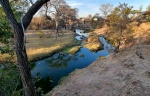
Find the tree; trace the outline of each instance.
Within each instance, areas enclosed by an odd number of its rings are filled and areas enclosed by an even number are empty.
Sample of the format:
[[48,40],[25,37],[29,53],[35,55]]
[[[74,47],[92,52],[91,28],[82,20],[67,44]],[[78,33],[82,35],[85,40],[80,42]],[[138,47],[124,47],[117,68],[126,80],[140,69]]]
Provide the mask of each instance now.
[[59,36],[59,31],[58,33],[59,29],[59,26],[60,28],[59,24],[63,14],[64,14],[64,10],[60,10],[63,8],[68,5],[66,3],[64,0],[52,0],[48,3],[46,3],[46,9],[45,14],[47,18],[47,19],[51,20],[51,17],[54,17],[55,21],[56,35],[56,39],[58,34]]
[[113,9],[113,5],[108,3],[109,4],[103,4],[100,6],[100,10],[102,13],[105,19],[106,19],[109,14],[110,14]]
[[46,12],[45,14],[47,18],[47,19],[51,20],[54,19],[55,21],[56,35],[59,35],[59,28],[63,26],[63,27],[67,26],[65,25],[70,23],[71,20],[71,22],[76,20],[78,9],[74,8],[72,8],[68,5],[67,4],[64,0],[51,0],[51,2],[47,3],[45,9],[46,7]]
[[10,5],[11,1],[12,2],[17,0],[0,0],[0,4],[2,7],[10,24],[10,25],[12,28],[14,32],[14,36],[15,50],[17,57],[18,64],[20,72],[22,83],[23,83],[24,93],[25,96],[33,96],[37,95],[35,93],[34,83],[33,85],[31,75],[28,63],[28,59],[27,57],[25,44],[24,39],[24,30],[26,30],[30,23],[34,14],[41,8],[43,4],[47,3],[47,2],[51,0],[38,0],[33,4],[32,5],[27,11],[27,12],[23,17],[21,21],[23,22],[18,22],[16,18],[17,17],[15,17]]
[[100,11],[102,12],[104,20],[104,26],[107,26],[106,19],[107,21],[107,16],[110,14],[113,9],[113,5],[108,3],[109,4],[102,4],[100,7]]
[[[133,8],[132,6],[128,6],[128,4],[122,3],[124,4],[120,4],[117,8],[116,6],[115,8],[109,16],[109,22],[110,28],[109,33],[108,33],[111,38],[112,38],[115,43],[114,45],[116,46],[116,52],[119,52],[120,46],[122,41],[126,41],[127,38],[129,33],[132,33],[130,26],[130,22],[131,22],[130,16],[132,12],[132,8]],[[129,38],[131,38],[130,35]]]
[[148,10],[146,11],[150,11],[150,5],[148,5],[146,9]]

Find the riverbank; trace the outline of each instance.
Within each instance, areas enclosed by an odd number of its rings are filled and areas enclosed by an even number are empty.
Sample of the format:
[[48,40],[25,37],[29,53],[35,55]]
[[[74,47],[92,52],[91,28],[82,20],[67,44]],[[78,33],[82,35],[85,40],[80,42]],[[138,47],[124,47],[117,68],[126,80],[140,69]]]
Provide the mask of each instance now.
[[[59,34],[61,35],[57,37],[57,40],[54,32],[54,30],[43,30],[39,32],[39,30],[28,30],[26,33],[26,45],[27,53],[29,61],[35,61],[40,60],[47,57],[52,55],[56,53],[65,49],[66,48],[78,45],[81,43],[79,42],[74,38],[76,34],[74,32],[67,30],[64,31],[63,34]],[[6,54],[4,55],[0,55],[0,60],[3,61],[8,61],[9,57],[10,56]],[[41,36],[43,37],[40,37]]]
[[50,56],[65,49],[66,48],[78,45],[81,44],[73,37],[75,37],[75,33],[71,31],[67,30],[63,33],[63,35],[58,36],[56,40],[56,38],[55,33],[51,34],[52,35],[48,38],[46,37],[47,35],[47,31],[50,31],[48,30],[47,30],[42,38],[38,38],[38,37],[36,34],[35,37],[33,36],[27,38],[27,42],[30,42],[26,44],[28,57],[29,61],[35,61],[40,60],[42,59]]
[[137,44],[133,46],[132,47],[122,51],[119,53],[111,55],[105,58],[102,58],[94,62],[94,63],[83,69],[77,70],[69,75],[66,79],[63,80],[61,84],[53,89],[47,96],[110,96],[138,96],[150,96],[150,91],[149,93],[150,87],[150,81],[149,83],[150,77],[150,68],[149,64],[150,60],[150,53],[149,48],[150,50],[150,44]]
[[144,27],[148,24],[142,24],[139,28],[135,28],[139,30],[139,31],[135,31],[134,37],[136,41],[132,46],[128,46],[127,48],[122,50],[118,53],[109,55],[108,57],[101,58],[97,60],[93,63],[87,67],[83,69],[79,69],[70,74],[70,75],[61,81],[60,85],[56,86],[52,91],[47,94],[47,96],[150,96],[150,91],[149,93],[150,87],[150,64],[149,66],[150,58],[150,28],[144,28],[144,31],[140,31],[140,29],[142,29],[142,25]]

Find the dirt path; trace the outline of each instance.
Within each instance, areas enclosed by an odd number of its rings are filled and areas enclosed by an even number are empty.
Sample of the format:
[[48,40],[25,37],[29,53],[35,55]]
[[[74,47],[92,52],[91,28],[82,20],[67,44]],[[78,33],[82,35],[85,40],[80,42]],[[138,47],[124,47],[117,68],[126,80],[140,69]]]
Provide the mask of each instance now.
[[48,95],[49,96],[150,96],[150,44],[148,45],[135,45],[132,47],[117,54],[114,54],[96,61],[92,64],[86,68],[78,70],[77,70],[69,75],[61,84],[53,89]]

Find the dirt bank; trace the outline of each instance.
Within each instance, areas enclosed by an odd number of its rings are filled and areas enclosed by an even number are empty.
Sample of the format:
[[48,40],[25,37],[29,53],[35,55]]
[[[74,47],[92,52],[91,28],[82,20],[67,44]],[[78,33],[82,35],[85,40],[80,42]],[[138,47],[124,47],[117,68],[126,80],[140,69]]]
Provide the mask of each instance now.
[[77,70],[69,75],[63,82],[63,83],[53,89],[48,95],[49,96],[99,96],[150,96],[150,48],[150,44],[144,45],[146,44],[141,44],[139,45],[135,45],[128,49],[116,54],[113,54],[105,58],[100,59],[96,61],[92,64],[86,68],[78,70]]
[[[123,48],[119,53],[109,55],[108,57],[103,58],[99,59],[90,65],[86,68],[77,70],[72,73],[61,82],[61,84],[54,88],[51,92],[46,95],[51,96],[150,96],[150,28],[149,23],[144,23],[139,26],[134,26],[135,33],[134,31],[134,36],[133,36],[135,41],[134,45],[130,46],[126,49]],[[103,29],[99,29],[94,32],[99,32],[96,34],[100,34],[105,35],[104,33],[105,33]]]

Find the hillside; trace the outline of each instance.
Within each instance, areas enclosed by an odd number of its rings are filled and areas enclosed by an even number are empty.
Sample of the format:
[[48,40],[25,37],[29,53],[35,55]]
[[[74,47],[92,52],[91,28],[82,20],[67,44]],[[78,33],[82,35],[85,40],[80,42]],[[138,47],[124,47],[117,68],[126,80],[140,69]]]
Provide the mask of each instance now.
[[143,24],[139,27],[134,28],[139,31],[135,31],[134,37],[137,41],[133,44],[135,45],[130,46],[126,49],[122,50],[118,53],[114,54],[111,54],[107,57],[99,59],[90,65],[86,68],[77,70],[76,71],[72,73],[61,82],[61,84],[54,88],[51,92],[46,95],[51,96],[100,96],[150,96],[150,45],[150,32],[149,28],[146,29],[147,24]]

